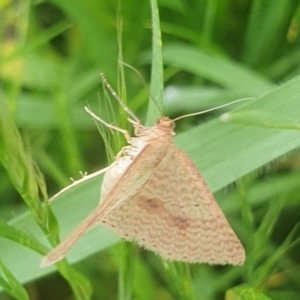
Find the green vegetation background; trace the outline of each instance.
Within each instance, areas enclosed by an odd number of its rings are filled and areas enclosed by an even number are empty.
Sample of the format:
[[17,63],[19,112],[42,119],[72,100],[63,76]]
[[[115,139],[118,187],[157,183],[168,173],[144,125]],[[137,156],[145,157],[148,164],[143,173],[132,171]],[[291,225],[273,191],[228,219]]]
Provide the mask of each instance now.
[[[0,77],[0,299],[225,299],[300,299],[299,243],[300,189],[299,152],[300,72],[299,2],[291,0],[218,1],[214,0],[159,0],[155,9],[155,1],[113,1],[93,0],[11,1],[0,2]],[[103,71],[111,84],[143,122],[151,123],[158,114],[152,103],[148,108],[149,94],[161,105],[164,84],[163,114],[172,117],[205,109],[244,97],[252,97],[256,100],[197,117],[188,118],[178,122],[174,142],[190,156],[210,187],[232,226],[246,248],[247,258],[243,267],[191,265],[165,262],[154,254],[122,241],[110,230],[100,227],[89,232],[56,267],[39,269],[40,259],[60,237],[64,237],[92,211],[99,201],[100,176],[70,190],[44,209],[43,202],[70,183],[69,177],[80,178],[79,171],[91,173],[106,166],[124,143],[122,137],[99,128],[105,138],[101,138],[95,124],[82,108],[88,103],[104,119],[124,128],[128,126],[126,116],[103,89],[99,75]],[[162,80],[159,35],[158,10],[162,37],[162,55],[164,75]],[[120,62],[125,62],[139,71],[146,83],[141,82],[138,74]]]

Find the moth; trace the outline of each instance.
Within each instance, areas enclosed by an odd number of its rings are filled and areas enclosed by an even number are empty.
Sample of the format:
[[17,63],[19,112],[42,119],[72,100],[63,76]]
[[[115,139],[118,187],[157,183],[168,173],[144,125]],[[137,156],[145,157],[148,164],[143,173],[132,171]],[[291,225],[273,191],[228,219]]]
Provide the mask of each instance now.
[[[129,241],[135,240],[140,246],[153,251],[165,259],[193,263],[224,264],[238,265],[243,264],[245,259],[245,251],[243,246],[228,222],[202,177],[189,157],[173,143],[175,121],[179,118],[173,120],[164,116],[158,119],[153,127],[148,127],[141,125],[137,117],[117,98],[120,103],[132,119],[128,119],[134,127],[134,137],[130,137],[127,131],[107,123],[92,113],[89,109],[85,108],[92,116],[110,128],[123,133],[128,143],[119,153],[113,163],[100,172],[105,172],[101,189],[100,203],[82,223],[65,239],[44,257],[41,263],[42,267],[48,266],[62,259],[66,253],[82,235],[95,226],[100,225],[108,226],[115,230],[120,236]],[[240,102],[246,99],[241,99],[230,103]],[[116,93],[112,90],[113,96],[117,97]],[[225,104],[213,109],[229,105]]]

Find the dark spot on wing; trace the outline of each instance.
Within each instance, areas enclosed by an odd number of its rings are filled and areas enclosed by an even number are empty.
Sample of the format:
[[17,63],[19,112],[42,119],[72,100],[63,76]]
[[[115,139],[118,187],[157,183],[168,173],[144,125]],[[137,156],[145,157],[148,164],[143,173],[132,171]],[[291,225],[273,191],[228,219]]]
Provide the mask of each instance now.
[[143,209],[149,212],[155,212],[161,209],[162,209],[163,205],[162,205],[161,201],[158,200],[154,198],[148,198],[140,196],[137,201],[138,202],[138,206]]
[[172,216],[171,219],[173,226],[175,226],[182,230],[186,230],[189,226],[189,220],[185,217],[176,216]]

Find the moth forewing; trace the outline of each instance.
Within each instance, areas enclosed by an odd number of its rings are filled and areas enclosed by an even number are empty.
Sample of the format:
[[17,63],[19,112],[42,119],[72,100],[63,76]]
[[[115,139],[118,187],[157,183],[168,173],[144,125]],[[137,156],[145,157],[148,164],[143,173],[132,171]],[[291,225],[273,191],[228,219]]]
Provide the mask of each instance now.
[[115,229],[123,237],[128,240],[136,240],[140,245],[157,253],[165,259],[194,263],[227,264],[239,265],[243,263],[245,258],[245,251],[239,240],[233,231],[196,168],[186,154],[171,144],[166,154],[152,172],[148,180],[138,189],[134,195],[127,199],[103,218],[103,222]]

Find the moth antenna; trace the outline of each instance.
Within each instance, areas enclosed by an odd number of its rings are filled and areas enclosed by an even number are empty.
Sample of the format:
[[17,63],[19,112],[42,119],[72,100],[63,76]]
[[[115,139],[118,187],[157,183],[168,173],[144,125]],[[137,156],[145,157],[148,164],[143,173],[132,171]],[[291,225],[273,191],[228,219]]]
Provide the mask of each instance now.
[[86,105],[84,108],[87,113],[91,115],[94,119],[98,121],[107,127],[107,128],[115,130],[123,134],[126,140],[128,141],[130,140],[130,136],[127,130],[123,129],[108,123],[107,122],[103,120],[89,109]]
[[137,116],[131,111],[127,105],[125,105],[118,95],[114,90],[110,84],[108,82],[104,74],[105,73],[100,73],[100,76],[102,81],[107,88],[111,93],[112,95],[118,102],[122,107],[126,113],[132,117],[135,121],[139,122],[139,120]]
[[256,98],[243,98],[241,99],[235,100],[231,102],[212,108],[199,112],[189,114],[181,116],[177,118],[173,119],[173,121],[175,121],[188,117],[203,114],[209,112],[225,107],[229,106],[233,104],[241,102],[250,100],[254,100]]
[[[128,64],[124,62],[121,62],[123,65],[135,72],[138,77],[140,80],[143,86],[149,90],[145,81],[141,74],[138,71],[138,70]],[[154,97],[149,92],[149,97],[153,102],[158,110],[161,114],[162,116],[162,111]]]

